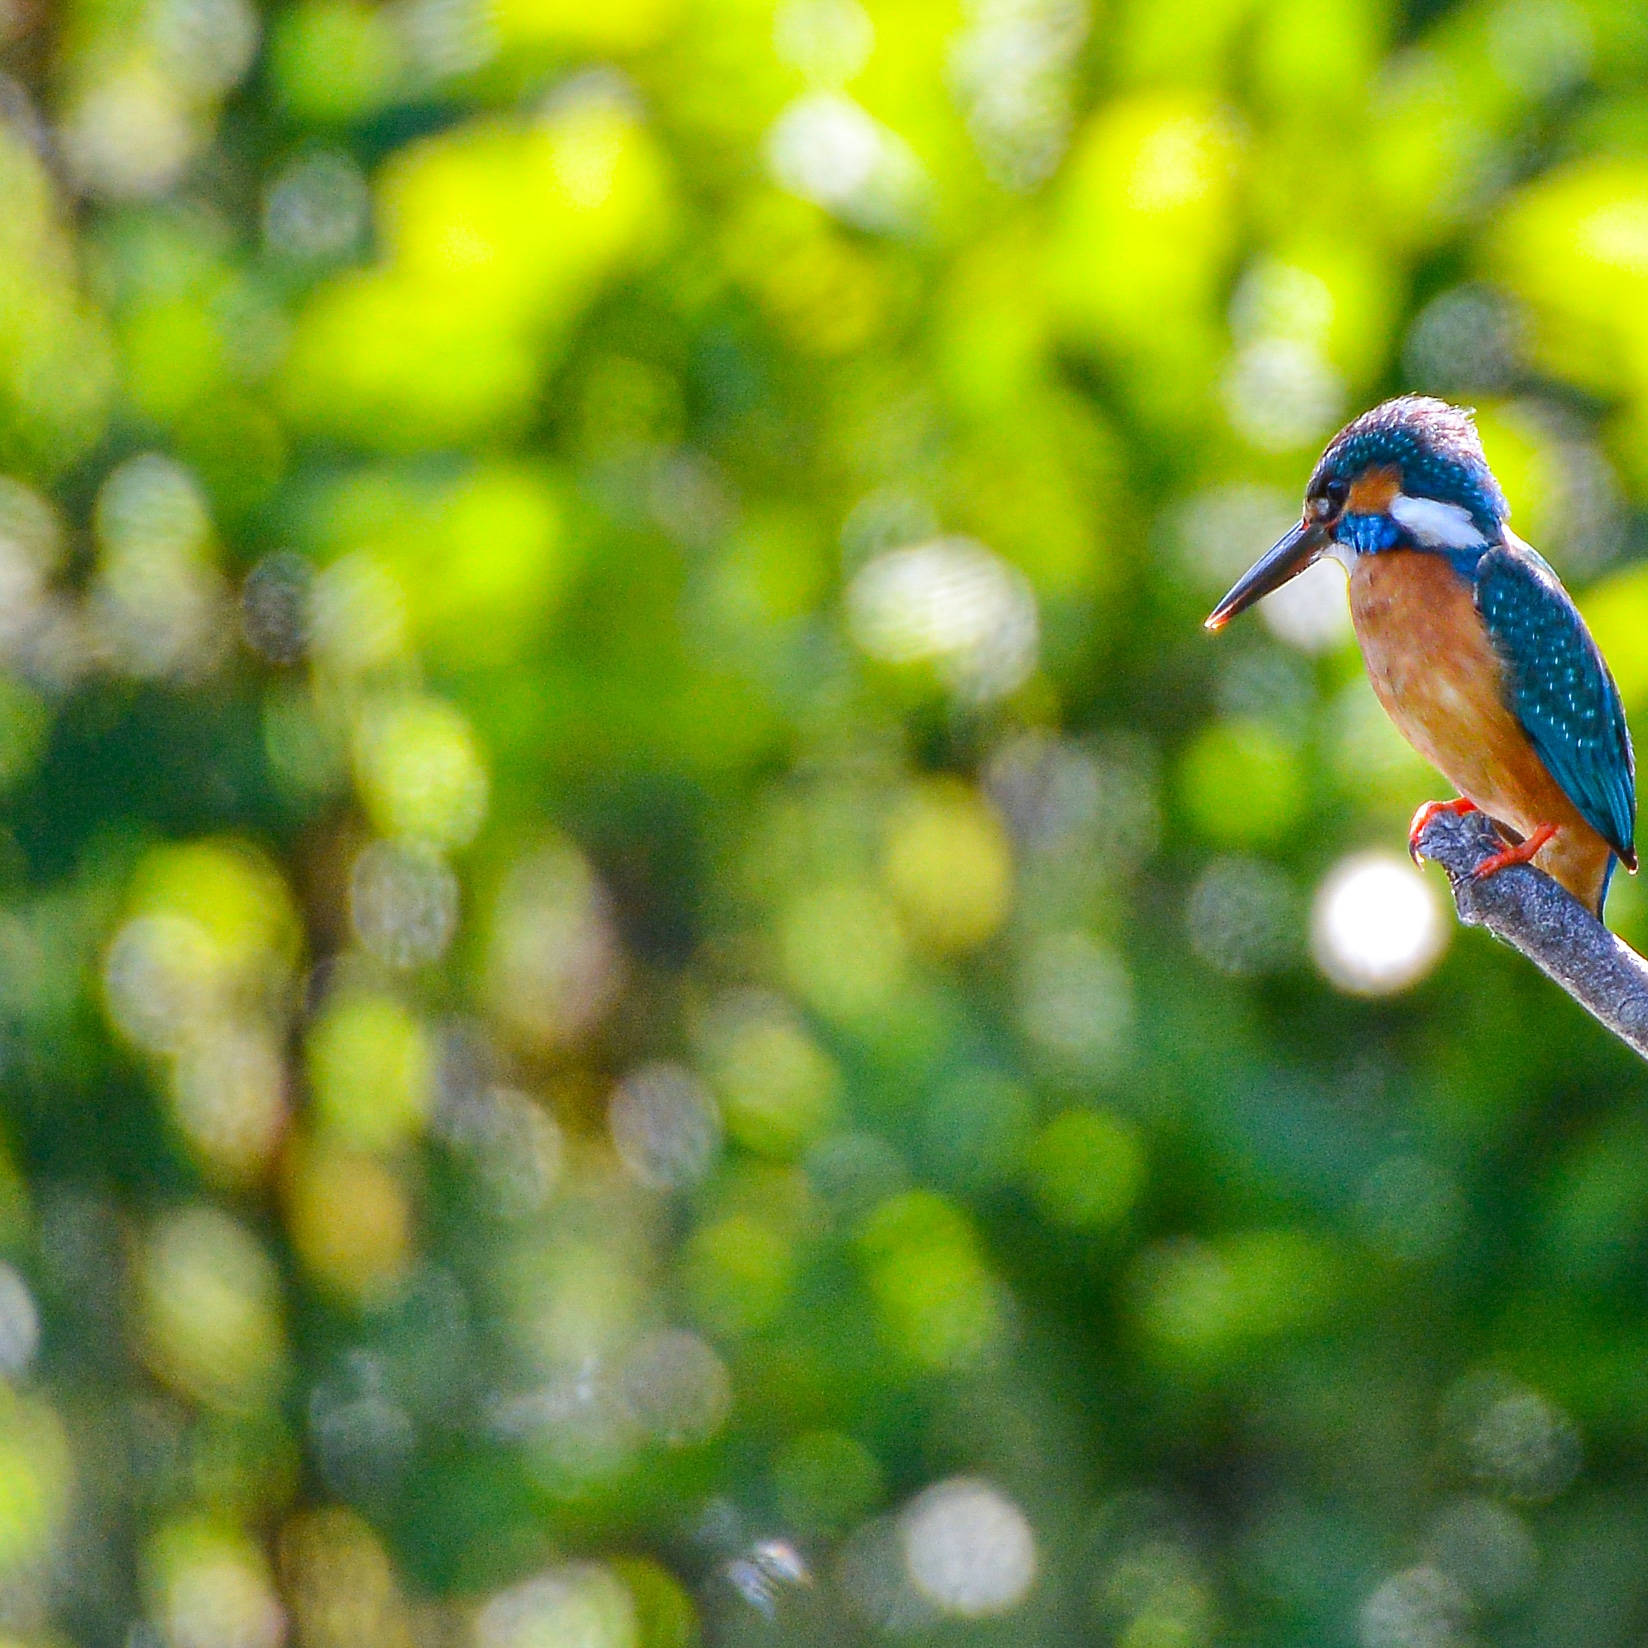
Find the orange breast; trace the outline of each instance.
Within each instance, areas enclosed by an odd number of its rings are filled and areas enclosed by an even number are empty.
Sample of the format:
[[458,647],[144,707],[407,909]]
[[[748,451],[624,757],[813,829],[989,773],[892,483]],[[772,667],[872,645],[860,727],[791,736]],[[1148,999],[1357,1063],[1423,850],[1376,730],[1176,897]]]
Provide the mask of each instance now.
[[1559,834],[1535,861],[1594,909],[1610,851],[1553,779],[1505,702],[1503,669],[1490,644],[1469,585],[1440,554],[1396,551],[1358,557],[1350,578],[1351,613],[1372,686],[1387,712],[1408,741],[1482,811],[1526,837],[1542,824],[1556,824]]

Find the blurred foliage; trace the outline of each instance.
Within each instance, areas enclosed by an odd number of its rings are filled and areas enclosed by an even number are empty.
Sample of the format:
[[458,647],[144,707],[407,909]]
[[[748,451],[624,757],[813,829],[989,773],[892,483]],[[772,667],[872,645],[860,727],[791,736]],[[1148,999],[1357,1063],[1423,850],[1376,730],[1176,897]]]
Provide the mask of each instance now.
[[[1171,1648],[1633,1647],[1648,1634],[1648,1078],[1564,997],[1451,917],[1399,851],[1408,812],[1442,787],[1391,731],[1363,680],[1332,573],[1311,574],[1214,644],[1199,618],[1292,514],[1314,453],[1342,417],[1403,387],[1471,400],[1522,527],[1578,591],[1638,720],[1648,708],[1648,12],[1615,0],[664,0],[0,0],[0,1640],[24,1648],[654,1648],[904,1641]],[[1648,898],[1622,880],[1611,915],[1641,945]]]

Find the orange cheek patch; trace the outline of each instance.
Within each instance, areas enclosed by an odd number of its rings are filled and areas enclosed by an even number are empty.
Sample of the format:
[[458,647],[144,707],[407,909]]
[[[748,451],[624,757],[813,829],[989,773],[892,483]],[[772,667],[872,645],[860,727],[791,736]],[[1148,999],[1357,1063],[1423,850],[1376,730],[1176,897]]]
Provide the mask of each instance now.
[[1400,470],[1393,465],[1367,471],[1352,483],[1345,508],[1346,513],[1361,515],[1376,515],[1385,513],[1391,501],[1401,490]]

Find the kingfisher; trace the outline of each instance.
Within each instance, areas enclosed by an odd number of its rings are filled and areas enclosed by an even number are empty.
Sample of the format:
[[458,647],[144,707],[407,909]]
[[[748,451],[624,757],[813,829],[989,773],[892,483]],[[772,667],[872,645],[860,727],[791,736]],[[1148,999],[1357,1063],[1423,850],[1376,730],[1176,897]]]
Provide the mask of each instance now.
[[1508,527],[1509,507],[1485,457],[1471,412],[1437,399],[1411,394],[1386,401],[1345,426],[1330,442],[1307,483],[1302,519],[1243,575],[1205,621],[1213,631],[1324,556],[1347,568],[1353,626],[1374,691],[1401,733],[1459,792],[1458,798],[1422,805],[1410,826],[1409,851],[1438,811],[1486,814],[1504,845],[1480,864],[1477,877],[1528,862],[1545,871],[1600,919],[1615,861],[1636,872],[1634,754],[1620,694],[1602,654],[1552,567]]

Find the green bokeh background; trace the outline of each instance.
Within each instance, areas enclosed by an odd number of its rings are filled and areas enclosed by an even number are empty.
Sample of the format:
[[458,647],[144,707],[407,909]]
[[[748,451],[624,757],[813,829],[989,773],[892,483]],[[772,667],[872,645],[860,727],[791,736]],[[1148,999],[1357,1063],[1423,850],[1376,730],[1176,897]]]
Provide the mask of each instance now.
[[[894,1641],[1157,1648],[1638,1648],[1648,1637],[1648,1084],[1633,1057],[1400,867],[1406,817],[1440,787],[1379,717],[1334,593],[1205,637],[1204,611],[1293,511],[1316,450],[1342,417],[1405,388],[1471,401],[1521,529],[1570,581],[1642,727],[1648,691],[1648,17],[1633,0],[466,0],[0,0],[0,1491],[0,1641],[43,1648],[664,1648]],[[1312,916],[1340,864],[1374,864],[1449,944],[1368,992]],[[1648,900],[1622,881],[1611,919],[1648,942]]]

